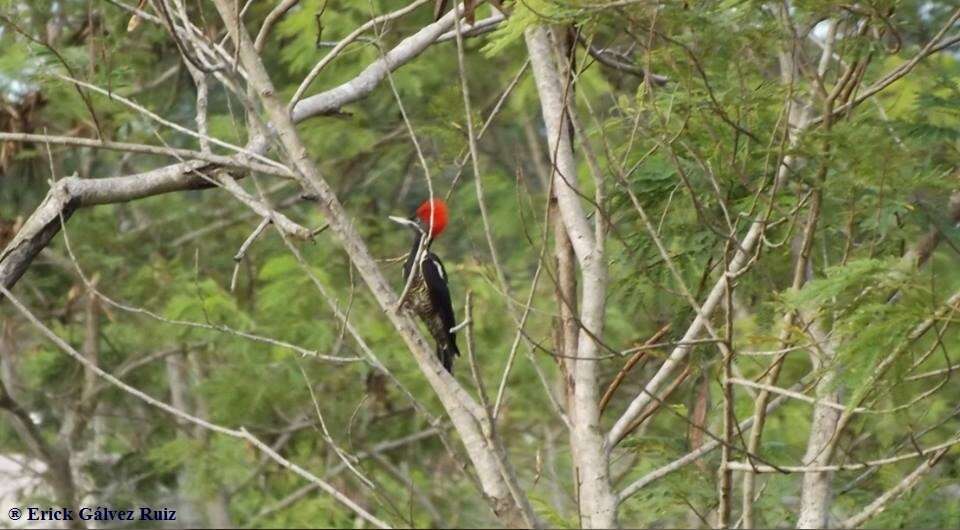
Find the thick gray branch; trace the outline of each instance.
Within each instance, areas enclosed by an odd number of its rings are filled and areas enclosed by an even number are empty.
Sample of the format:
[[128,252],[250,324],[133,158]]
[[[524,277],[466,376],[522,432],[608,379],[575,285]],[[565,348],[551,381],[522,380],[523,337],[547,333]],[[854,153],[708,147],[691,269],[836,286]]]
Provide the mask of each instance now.
[[[0,255],[0,284],[10,289],[18,281],[41,250],[46,247],[60,229],[60,219],[67,220],[78,208],[100,204],[119,203],[172,192],[208,188],[212,186],[200,173],[208,174],[219,166],[200,161],[190,161],[163,167],[140,174],[92,180],[64,179],[57,184],[31,216],[14,239]],[[293,121],[297,123],[319,115],[326,114],[365,97],[384,79],[388,70],[395,70],[420,54],[453,24],[452,13],[405,39],[381,58],[372,63],[354,79],[334,88],[309,97],[298,103],[293,110]],[[261,154],[265,152],[269,144],[263,136],[257,136],[250,140],[244,149]],[[245,162],[250,157],[238,155],[230,158]]]

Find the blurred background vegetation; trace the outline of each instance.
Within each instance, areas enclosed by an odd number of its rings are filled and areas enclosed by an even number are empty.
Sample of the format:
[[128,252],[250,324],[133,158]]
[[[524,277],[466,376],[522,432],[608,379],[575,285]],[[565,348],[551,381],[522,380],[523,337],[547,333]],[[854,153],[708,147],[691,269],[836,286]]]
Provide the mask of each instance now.
[[[255,333],[326,355],[355,357],[360,354],[278,235],[268,229],[238,264],[233,257],[260,219],[222,190],[199,190],[80,210],[14,290],[62,337],[78,348],[95,347],[107,372],[153,356],[122,379],[167,402],[178,392],[189,410],[220,424],[245,428],[355,498],[379,516],[400,526],[485,526],[495,522],[463,468],[462,448],[428,435],[356,464],[376,485],[368,489],[344,466],[319,427],[310,387],[335,444],[354,454],[428,429],[444,414],[407,351],[328,232],[299,247],[316,278],[332,292],[373,350],[428,414],[363,361],[333,364],[232,333],[171,322],[187,321]],[[657,225],[688,285],[701,286],[723,252],[728,219],[746,226],[783,150],[782,106],[791,93],[807,94],[816,87],[781,83],[776,52],[790,40],[769,1],[637,3],[614,9],[599,2],[529,0],[512,4],[512,17],[492,33],[465,39],[467,70],[477,123],[482,123],[516,75],[521,78],[479,143],[482,181],[494,239],[511,291],[506,297],[495,279],[469,163],[460,171],[467,140],[455,42],[438,43],[393,74],[393,82],[423,149],[437,194],[450,194],[451,225],[433,248],[445,261],[458,314],[472,291],[477,356],[487,387],[496,388],[515,334],[506,304],[524,304],[544,244],[547,202],[545,137],[521,31],[539,18],[578,26],[585,37],[668,79],[664,86],[646,86],[638,76],[602,65],[578,48],[576,102],[603,173],[637,165],[627,180]],[[761,259],[739,284],[734,305],[736,364],[745,378],[761,375],[771,357],[745,354],[776,349],[782,312],[790,308],[825,308],[833,330],[845,339],[836,364],[848,397],[857,395],[870,368],[959,287],[957,222],[950,210],[960,152],[960,64],[956,47],[922,61],[910,75],[826,129],[812,129],[793,151],[803,161],[776,202]],[[172,41],[160,25],[147,21],[128,33],[131,5],[120,0],[0,0],[0,130],[106,139],[196,149],[196,142],[96,93],[79,91],[53,74],[65,72],[132,99],[173,122],[194,128],[195,88]],[[176,505],[192,524],[287,527],[354,526],[354,517],[317,490],[287,500],[306,484],[239,440],[202,433],[107,386],[96,405],[95,420],[69,448],[90,455],[76,471],[84,497],[109,506]],[[409,249],[409,235],[386,218],[409,214],[428,192],[394,95],[385,82],[364,100],[299,126],[303,140],[399,291],[401,256]],[[506,397],[500,431],[538,514],[552,527],[578,526],[566,430],[546,397],[529,358],[540,364],[561,396],[554,351],[554,265],[547,258]],[[622,188],[611,183],[604,211],[612,226],[605,344],[620,351],[636,347],[668,323],[673,341],[694,317]],[[57,178],[98,178],[139,173],[171,162],[165,157],[49,145],[3,141],[0,145],[0,220],[10,225],[31,213]],[[83,369],[3,303],[3,380],[46,437],[55,442],[80,393]],[[276,26],[263,55],[279,94],[286,100],[330,46],[374,15],[401,7],[392,1],[301,0]],[[613,465],[620,486],[686,453],[694,442],[688,421],[698,395],[710,395],[710,428],[719,429],[719,369],[716,347],[706,343],[691,356],[691,374],[652,423],[626,440]],[[873,56],[868,83],[912,57],[955,8],[952,1],[870,1],[852,7],[824,1],[795,1],[792,18],[801,30],[829,18],[882,12],[894,33],[843,40],[840,56],[862,49]],[[858,416],[844,435],[839,461],[879,458],[913,448],[909,433],[925,432],[920,446],[941,442],[960,430],[960,387],[950,380],[929,397],[889,414]],[[623,525],[697,526],[715,506],[717,453],[650,485],[621,505]],[[960,470],[954,450],[923,483],[870,522],[871,527],[957,527],[960,523]],[[348,81],[381,53],[432,20],[426,5],[353,43],[312,85],[308,94]],[[905,379],[906,369],[930,347],[940,345],[920,371],[939,370],[959,361],[957,332],[947,327],[939,340],[927,336],[878,384],[885,390],[869,407],[896,408],[943,378]],[[823,215],[813,251],[814,284],[798,293],[790,293],[797,214],[822,164]],[[801,463],[812,409],[798,401],[778,410],[768,420],[762,454],[778,464]],[[837,473],[835,512],[850,514],[902,479],[916,460],[883,467],[861,481],[857,471]],[[325,221],[291,181],[253,174],[241,182],[305,226],[319,229]],[[796,475],[764,475],[757,522],[763,527],[793,524],[799,487]],[[243,108],[219,86],[210,92],[210,135],[240,145],[247,142]],[[603,418],[612,422],[669,351],[655,350],[618,391]],[[935,226],[943,241],[923,268],[904,266],[902,258]],[[93,307],[70,254],[106,295],[141,312],[104,304]],[[0,421],[0,455],[31,454],[8,421]],[[211,37],[223,33],[215,9],[206,2],[187,2],[194,21],[204,21]],[[788,356],[780,386],[802,379],[811,369],[803,349]],[[274,2],[253,1],[245,17],[254,35]],[[37,506],[53,504],[49,488],[19,494]],[[752,396],[738,388],[737,419],[752,414]],[[622,357],[604,362],[601,389],[622,368]],[[473,386],[463,357],[456,377]],[[798,53],[820,56],[809,41]],[[904,293],[896,305],[885,303],[892,292]]]

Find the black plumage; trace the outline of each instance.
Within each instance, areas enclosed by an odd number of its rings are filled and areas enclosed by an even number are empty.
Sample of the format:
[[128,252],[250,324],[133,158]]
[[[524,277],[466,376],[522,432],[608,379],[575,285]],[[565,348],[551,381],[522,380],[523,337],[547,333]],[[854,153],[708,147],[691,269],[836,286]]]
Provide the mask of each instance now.
[[455,332],[450,331],[457,325],[448,285],[446,272],[439,257],[429,249],[431,239],[427,238],[419,268],[414,266],[421,239],[426,236],[416,232],[411,250],[403,267],[404,286],[410,280],[410,287],[404,300],[403,306],[410,309],[424,321],[437,346],[437,356],[447,371],[452,373],[453,358],[460,355],[456,342]]

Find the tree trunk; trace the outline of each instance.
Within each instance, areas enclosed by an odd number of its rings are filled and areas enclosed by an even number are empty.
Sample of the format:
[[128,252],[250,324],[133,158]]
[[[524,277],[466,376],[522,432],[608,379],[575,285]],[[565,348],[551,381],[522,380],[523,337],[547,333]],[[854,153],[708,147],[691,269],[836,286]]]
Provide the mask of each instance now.
[[597,375],[598,338],[603,332],[606,286],[606,268],[601,231],[595,236],[583,211],[576,186],[577,174],[566,112],[571,112],[566,103],[567,95],[572,93],[572,87],[563,85],[559,67],[553,56],[549,30],[538,25],[527,30],[525,36],[538,91],[548,139],[548,148],[553,165],[552,184],[556,196],[560,220],[579,264],[582,275],[582,303],[576,353],[565,352],[569,393],[568,406],[572,426],[570,434],[581,521],[583,528],[612,528],[617,526],[617,501],[610,482],[609,461],[604,437],[600,429],[599,394]]

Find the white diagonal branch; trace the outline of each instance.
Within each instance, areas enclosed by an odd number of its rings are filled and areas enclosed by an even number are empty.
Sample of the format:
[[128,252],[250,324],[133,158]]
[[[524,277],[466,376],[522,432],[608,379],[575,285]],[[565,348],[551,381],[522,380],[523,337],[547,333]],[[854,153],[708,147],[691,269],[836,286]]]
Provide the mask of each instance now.
[[[483,412],[480,406],[440,364],[410,317],[403,312],[395,311],[397,296],[383,274],[341,203],[309,155],[284,104],[277,98],[275,90],[263,63],[243,25],[237,20],[235,12],[226,0],[216,0],[217,9],[238,50],[241,62],[247,71],[252,91],[258,95],[283,147],[300,176],[301,185],[310,193],[318,198],[318,204],[337,238],[383,311],[413,354],[422,372],[446,410],[466,449],[493,510],[502,521],[511,525],[523,525],[525,518],[521,507],[514,502],[501,470],[507,464],[504,453],[499,454],[488,443],[481,430],[480,422]],[[391,63],[385,63],[378,75],[386,76]]]

